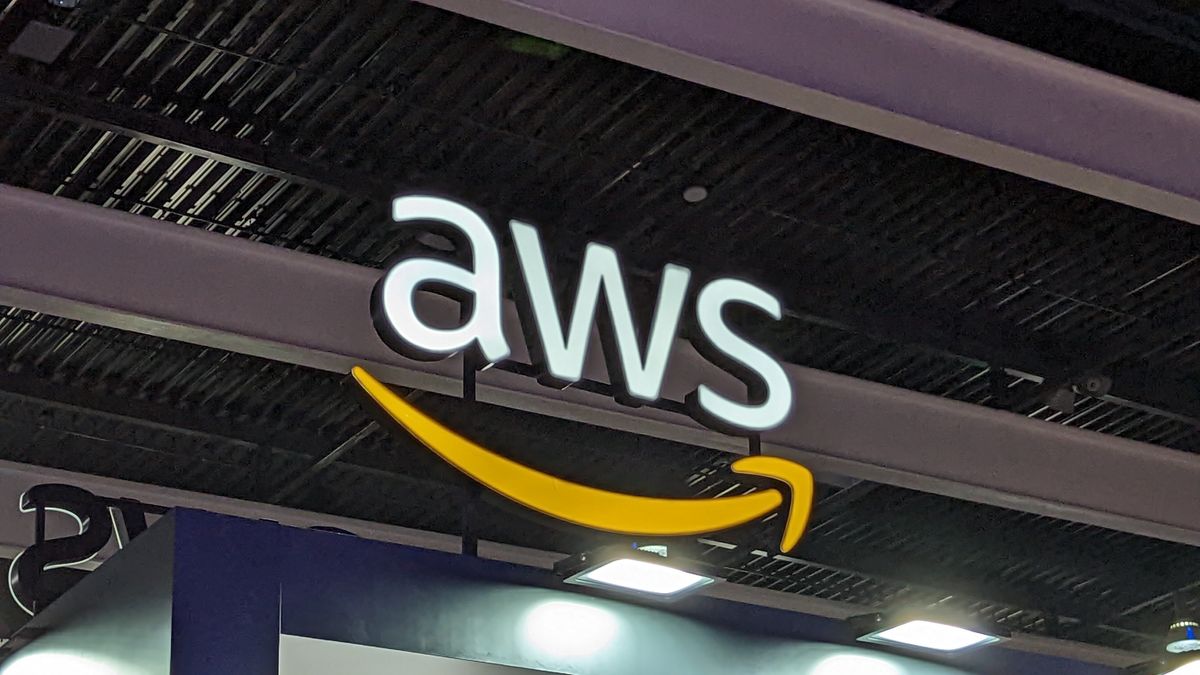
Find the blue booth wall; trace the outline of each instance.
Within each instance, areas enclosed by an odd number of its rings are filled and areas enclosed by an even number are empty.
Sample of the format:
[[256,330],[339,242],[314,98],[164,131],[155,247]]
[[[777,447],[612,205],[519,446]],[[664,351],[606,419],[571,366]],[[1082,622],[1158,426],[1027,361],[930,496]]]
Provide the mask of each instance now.
[[[278,675],[282,648],[285,665],[315,658],[317,648],[329,655],[341,645],[361,645],[374,650],[341,652],[381,658],[392,653],[399,665],[407,652],[573,675],[625,675],[668,672],[696,674],[759,673],[763,675],[944,675],[1018,673],[1026,675],[1111,675],[1115,670],[991,646],[941,665],[858,646],[844,623],[812,616],[697,596],[670,605],[642,604],[606,597],[567,586],[547,571],[433,551],[180,509],[170,520],[175,530],[173,614],[171,657],[174,675],[221,673]],[[420,672],[484,672],[472,670],[443,670],[429,666]],[[345,663],[345,673],[356,673],[353,663]],[[306,675],[309,670],[297,670],[283,675]]]

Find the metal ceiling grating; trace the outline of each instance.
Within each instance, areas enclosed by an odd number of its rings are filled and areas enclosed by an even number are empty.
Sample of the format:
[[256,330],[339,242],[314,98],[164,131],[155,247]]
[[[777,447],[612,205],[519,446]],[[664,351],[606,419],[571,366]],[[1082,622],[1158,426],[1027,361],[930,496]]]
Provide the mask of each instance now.
[[[0,456],[6,459],[262,501],[370,421],[336,375],[16,310],[6,310],[0,348],[7,370],[0,378]],[[735,582],[883,609],[914,603],[962,605],[966,611],[997,614],[1021,629],[1047,633],[1046,617],[1060,636],[1145,648],[1168,607],[1161,596],[1190,582],[1189,547],[863,482],[847,488],[824,487],[807,540],[792,556],[771,556],[758,547],[778,536],[772,521],[730,532],[720,546],[702,542],[694,550],[728,570]],[[422,405],[470,434],[557,474],[630,491],[671,496],[714,495],[754,488],[727,470],[730,457],[722,453],[486,406],[464,407],[454,400],[425,394]],[[293,507],[446,532],[460,531],[466,483],[409,443],[381,432],[373,434],[281,502]],[[483,511],[481,529],[490,539],[554,550],[579,550],[596,542],[597,536],[571,528],[555,528],[495,503]],[[242,386],[248,379],[268,386]],[[268,376],[281,367],[287,376]]]
[[[1196,330],[1188,318],[1198,241],[1194,228],[568,50],[558,58],[538,58],[506,49],[509,33],[427,8],[399,3],[383,13],[385,26],[354,67],[323,61],[321,45],[367,21],[366,15],[331,16],[299,9],[267,22],[290,46],[313,20],[326,41],[309,51],[243,44],[265,19],[232,2],[214,16],[191,3],[161,3],[148,13],[127,2],[111,9],[72,13],[69,23],[85,33],[69,62],[51,67],[46,84],[20,92],[8,103],[10,182],[125,210],[376,266],[408,242],[385,226],[376,186],[421,183],[450,188],[503,210],[527,212],[551,228],[563,252],[577,251],[582,238],[614,232],[648,274],[665,260],[682,259],[711,273],[749,266],[786,293],[796,310],[893,341],[936,344],[949,352],[1025,372],[1154,369],[1187,387],[1194,379]],[[168,147],[134,127],[149,118],[174,120],[195,141],[233,142],[267,164],[301,164],[319,176],[282,176]],[[51,97],[83,95],[109,113],[134,114],[130,127],[63,118]],[[690,181],[713,185],[714,200],[686,207],[676,193]],[[1168,401],[1171,412],[1192,416],[1196,401]],[[21,61],[9,64],[17,73],[41,68]],[[385,141],[371,135],[372,122],[391,134]],[[416,52],[396,49],[406,43],[422,45]]]
[[[79,31],[67,55],[51,66],[0,55],[0,181],[166,221],[375,267],[415,243],[387,224],[386,199],[402,185],[440,189],[541,224],[566,264],[594,237],[621,246],[638,275],[649,281],[666,261],[681,260],[705,275],[747,270],[782,293],[794,313],[778,324],[749,327],[792,362],[1196,453],[1200,448],[1200,325],[1196,295],[1200,233],[1195,227],[833,125],[411,3],[378,0],[356,3],[166,0],[93,3],[68,13],[21,0],[0,24],[0,41],[32,17]],[[0,443],[8,459],[263,500],[369,422],[335,375],[7,308],[0,309]],[[826,485],[812,535],[792,559],[758,551],[773,523],[731,533],[730,540],[697,548],[742,583],[879,608],[947,602],[1022,630],[1152,652],[1170,607],[1162,594],[1193,584],[1177,574],[1194,566],[1194,549],[868,483],[842,490]],[[717,453],[483,407],[464,413],[454,401],[430,396],[431,409],[552,469],[655,494],[714,494],[740,488]],[[1148,5],[1114,0],[994,3],[964,0],[907,4],[966,25],[1191,95],[1190,70],[1151,65],[1195,56],[1187,45],[1129,58],[1095,43],[1148,39],[1132,26]],[[459,529],[464,484],[387,435],[376,432],[283,501],[292,506],[448,532]],[[586,534],[556,530],[490,506],[485,512],[487,538],[563,550],[583,545]],[[1049,408],[1045,394],[1095,370],[1113,376],[1113,393],[1096,399],[1079,394],[1071,413]],[[710,187],[709,200],[687,205],[679,194],[692,183]],[[1186,33],[1188,24],[1155,16],[1153,24]],[[560,438],[582,439],[578,448],[563,453]]]

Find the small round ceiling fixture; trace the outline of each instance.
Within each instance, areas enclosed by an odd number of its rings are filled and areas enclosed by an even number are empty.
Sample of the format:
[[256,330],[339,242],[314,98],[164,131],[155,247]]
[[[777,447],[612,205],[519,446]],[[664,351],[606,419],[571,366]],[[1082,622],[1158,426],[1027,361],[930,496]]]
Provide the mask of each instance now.
[[708,188],[698,185],[693,185],[686,188],[683,192],[683,199],[689,203],[697,203],[706,199],[709,194]]

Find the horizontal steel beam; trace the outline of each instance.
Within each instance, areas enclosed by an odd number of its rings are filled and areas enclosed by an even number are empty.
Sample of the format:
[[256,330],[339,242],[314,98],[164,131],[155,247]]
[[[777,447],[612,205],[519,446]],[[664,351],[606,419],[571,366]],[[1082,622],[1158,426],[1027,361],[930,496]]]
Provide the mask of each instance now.
[[364,198],[388,198],[394,190],[394,186],[374,176],[346,170],[254,142],[214,133],[205,128],[151,112],[114,104],[88,96],[70,92],[16,74],[0,72],[0,98],[22,103],[32,109],[93,127],[115,132],[133,138],[296,183]]
[[318,457],[329,450],[322,439],[309,434],[267,431],[257,426],[201,414],[150,401],[96,394],[86,390],[27,375],[16,375],[0,372],[0,398],[16,399],[40,405],[50,404],[62,409],[123,422],[133,422],[142,427],[167,431],[175,435],[183,435],[250,448],[265,447],[280,448],[301,456]]
[[[0,185],[0,302],[41,312],[342,373],[361,363],[394,384],[452,395],[459,393],[461,366],[455,359],[431,363],[406,360],[383,345],[372,324],[368,302],[379,271],[318,257]],[[797,366],[787,366],[798,401],[789,422],[764,436],[764,451],[797,459],[817,470],[943,494],[1200,546],[1200,525],[1182,505],[1200,500],[1200,456],[1029,419],[1021,416]],[[577,389],[554,390],[521,375],[493,368],[480,375],[478,393],[483,402],[734,452],[745,452],[745,443],[703,428],[685,416],[657,409],[624,407],[609,398]],[[676,401],[701,382],[730,387],[732,380],[681,341],[675,347],[663,394]],[[515,311],[508,312],[506,328],[517,360],[527,359]],[[447,301],[430,296],[425,310],[453,320],[458,309]],[[603,359],[593,350],[584,376],[604,381]]]
[[1132,82],[872,0],[756,0],[753,5],[717,0],[608,0],[420,0],[428,4],[795,111],[1190,222],[1200,222],[1200,103]]

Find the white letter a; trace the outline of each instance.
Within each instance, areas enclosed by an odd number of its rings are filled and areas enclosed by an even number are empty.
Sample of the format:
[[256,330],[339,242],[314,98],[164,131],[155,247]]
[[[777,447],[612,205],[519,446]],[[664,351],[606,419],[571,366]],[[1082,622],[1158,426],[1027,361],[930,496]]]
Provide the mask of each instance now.
[[[392,201],[392,218],[397,222],[418,221],[434,221],[446,224],[460,231],[469,241],[474,264],[473,271],[452,263],[428,258],[405,259],[390,269],[375,288],[374,307],[377,328],[389,346],[410,357],[428,359],[441,358],[458,352],[476,342],[489,364],[501,361],[511,353],[502,330],[502,296],[499,253],[495,238],[483,218],[468,207],[446,199],[428,196],[403,196]],[[418,317],[414,305],[414,295],[420,286],[439,285],[452,287],[454,294],[468,293],[474,296],[472,314],[463,325],[450,329],[440,329],[428,325]]]

